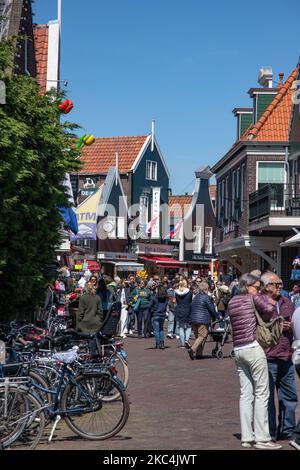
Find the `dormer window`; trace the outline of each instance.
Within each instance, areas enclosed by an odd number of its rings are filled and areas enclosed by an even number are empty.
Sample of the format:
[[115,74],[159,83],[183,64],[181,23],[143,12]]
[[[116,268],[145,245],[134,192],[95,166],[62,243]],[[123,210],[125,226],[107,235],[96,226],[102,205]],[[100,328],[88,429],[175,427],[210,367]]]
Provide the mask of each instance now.
[[157,162],[147,160],[146,163],[146,179],[148,180],[157,181]]

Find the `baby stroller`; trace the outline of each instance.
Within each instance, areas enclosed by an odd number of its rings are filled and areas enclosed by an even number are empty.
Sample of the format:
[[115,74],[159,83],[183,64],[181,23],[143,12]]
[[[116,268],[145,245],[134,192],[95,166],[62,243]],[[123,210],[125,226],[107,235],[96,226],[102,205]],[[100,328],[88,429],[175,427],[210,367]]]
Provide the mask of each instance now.
[[[216,344],[212,351],[212,357],[216,357],[217,359],[221,359],[224,357],[223,348],[224,345],[228,340],[231,335],[230,319],[227,314],[225,317],[212,322],[209,328],[209,335]],[[232,349],[230,357],[234,357],[234,353]]]

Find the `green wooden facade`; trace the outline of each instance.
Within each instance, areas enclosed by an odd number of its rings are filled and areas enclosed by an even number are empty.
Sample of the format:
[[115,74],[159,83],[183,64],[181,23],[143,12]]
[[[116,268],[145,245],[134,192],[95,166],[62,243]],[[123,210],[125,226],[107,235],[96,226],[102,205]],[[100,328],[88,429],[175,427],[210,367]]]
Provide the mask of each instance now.
[[[151,152],[151,145],[149,145],[138,166],[136,170],[132,175],[131,200],[132,204],[139,204],[141,195],[146,192],[149,195],[149,200],[150,206],[152,201],[152,187],[161,187],[161,203],[165,203],[168,204],[168,199],[169,177],[164,166],[156,146],[155,144],[153,152]],[[153,161],[157,163],[157,180],[150,180],[146,178],[146,169],[147,161]]]
[[241,137],[252,123],[253,121],[253,114],[252,112],[250,113],[245,113],[241,114],[240,119],[240,133],[239,138],[241,138]]
[[271,93],[261,94],[260,93],[256,95],[256,122],[258,121],[264,112],[273,100],[276,94]]

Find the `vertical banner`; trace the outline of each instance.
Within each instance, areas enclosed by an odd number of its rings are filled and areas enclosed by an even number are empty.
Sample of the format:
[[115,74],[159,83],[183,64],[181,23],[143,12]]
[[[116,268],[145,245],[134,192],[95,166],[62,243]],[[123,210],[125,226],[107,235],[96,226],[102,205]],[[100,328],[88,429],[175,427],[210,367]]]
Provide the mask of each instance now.
[[156,218],[156,220],[155,224],[152,228],[151,234],[151,238],[155,238],[159,239],[160,237],[160,198],[161,188],[159,187],[153,187],[152,190],[152,216],[151,218],[152,220]]
[[102,191],[102,185],[96,192],[87,198],[76,208],[76,212],[78,223],[78,232],[76,236],[72,234],[71,239],[72,241],[77,240],[96,240],[97,238],[96,230],[97,226],[97,220],[98,208]]

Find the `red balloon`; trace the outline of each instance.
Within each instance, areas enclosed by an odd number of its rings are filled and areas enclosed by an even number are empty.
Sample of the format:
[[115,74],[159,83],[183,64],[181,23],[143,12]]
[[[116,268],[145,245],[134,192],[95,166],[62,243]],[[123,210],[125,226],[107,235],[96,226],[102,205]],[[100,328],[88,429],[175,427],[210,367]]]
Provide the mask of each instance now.
[[72,100],[64,100],[58,107],[62,113],[67,114],[73,109],[74,105]]

